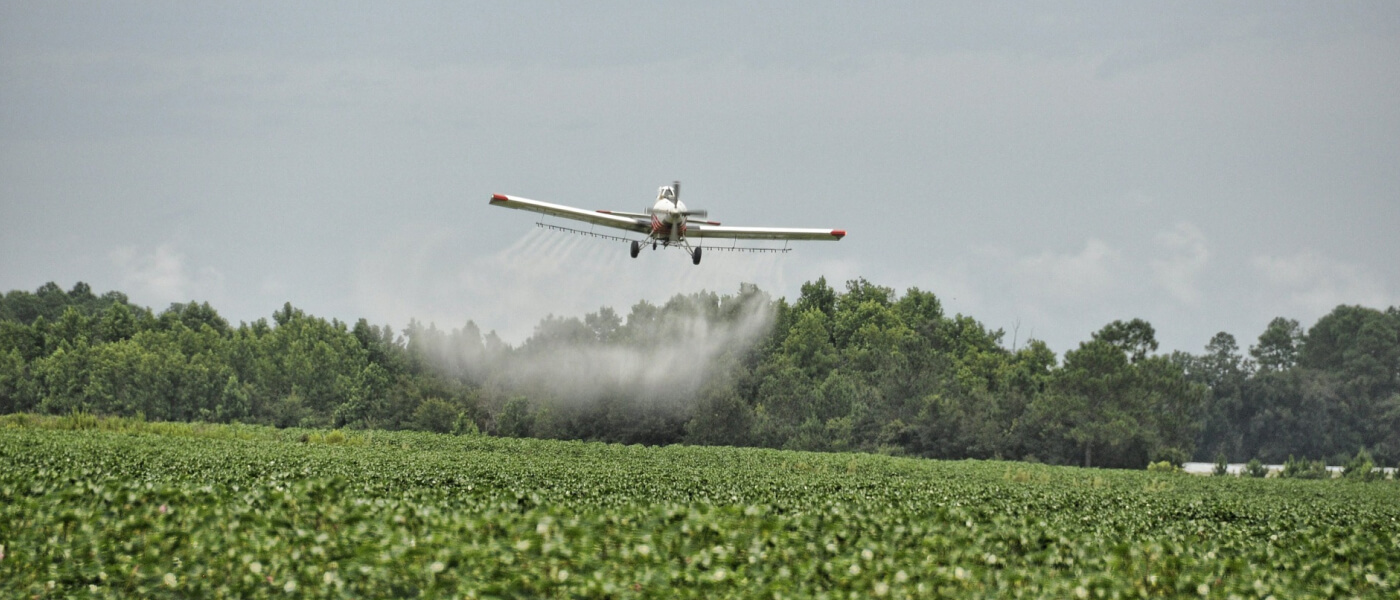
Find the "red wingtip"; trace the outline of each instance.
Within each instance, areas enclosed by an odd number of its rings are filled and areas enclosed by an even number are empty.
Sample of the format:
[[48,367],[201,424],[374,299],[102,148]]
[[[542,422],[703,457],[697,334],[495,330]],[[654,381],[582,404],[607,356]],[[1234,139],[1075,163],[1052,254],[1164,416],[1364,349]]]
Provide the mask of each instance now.
[[508,199],[505,195],[497,194],[493,194],[490,202],[501,202],[508,201]]
[[846,230],[832,230],[831,235],[839,239],[844,237],[846,234]]

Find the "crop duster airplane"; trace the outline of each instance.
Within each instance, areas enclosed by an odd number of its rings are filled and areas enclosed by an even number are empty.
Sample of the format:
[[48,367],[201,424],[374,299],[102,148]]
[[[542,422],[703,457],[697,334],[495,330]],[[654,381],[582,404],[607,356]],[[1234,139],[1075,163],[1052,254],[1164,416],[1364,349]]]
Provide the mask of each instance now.
[[843,229],[818,229],[722,226],[719,222],[705,220],[708,216],[706,210],[690,210],[680,200],[680,181],[660,188],[655,204],[641,213],[601,210],[589,210],[494,193],[490,205],[535,212],[628,231],[645,236],[640,239],[622,237],[540,223],[542,227],[603,238],[630,241],[630,253],[633,258],[638,256],[643,246],[649,244],[654,251],[659,247],[678,247],[688,252],[694,264],[700,264],[703,249],[767,252],[787,252],[788,248],[741,247],[736,245],[703,246],[690,244],[690,239],[711,239],[748,240],[821,240],[838,241],[847,234]]

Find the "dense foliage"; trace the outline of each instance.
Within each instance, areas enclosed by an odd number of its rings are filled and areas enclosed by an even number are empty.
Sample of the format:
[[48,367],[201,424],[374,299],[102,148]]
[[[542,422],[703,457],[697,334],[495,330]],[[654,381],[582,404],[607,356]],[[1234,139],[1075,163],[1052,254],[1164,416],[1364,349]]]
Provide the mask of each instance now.
[[1080,470],[997,462],[932,462],[885,456],[677,446],[665,448],[395,432],[351,432],[338,438],[289,429],[147,424],[79,418],[21,418],[0,422],[0,585],[21,597],[113,592],[143,597],[393,596],[496,597],[794,597],[820,596],[957,597],[1386,597],[1396,592],[1400,553],[1400,492],[1393,483],[1356,484]]
[[162,424],[19,415],[0,423],[0,587],[16,596],[257,597],[732,597],[1222,597],[1263,598],[1393,597],[1400,582],[1400,489],[1395,484],[1208,477],[977,461],[945,462],[873,455],[676,446],[656,447],[399,432],[323,432],[244,426]]
[[913,288],[902,294],[860,279],[837,291],[821,279],[804,285],[797,300],[775,299],[748,285],[734,295],[703,293],[676,297],[660,306],[641,301],[625,317],[606,307],[580,318],[546,317],[527,341],[514,348],[470,322],[450,331],[413,321],[404,329],[316,318],[287,304],[268,319],[232,326],[206,303],[175,304],[159,313],[131,304],[118,291],[97,296],[83,283],[66,292],[50,283],[35,292],[13,291],[0,298],[0,412],[65,414],[76,411],[166,420],[366,429],[399,429],[652,444],[684,443],[831,451],[851,450],[945,458],[1011,458],[1053,463],[1142,468],[1150,462],[1215,458],[1279,463],[1291,455],[1341,465],[1363,448],[1382,466],[1400,462],[1400,311],[1341,306],[1304,333],[1298,322],[1276,318],[1245,357],[1231,334],[1215,335],[1202,355],[1158,354],[1153,326],[1143,320],[1114,321],[1060,357],[1038,340],[1006,347],[1003,335],[964,315],[947,316],[935,294]]
[[1359,448],[1366,448],[1384,464],[1400,462],[1400,308],[1391,307],[1384,312],[1357,306],[1340,306],[1304,332],[1298,321],[1276,317],[1243,357],[1233,336],[1222,332],[1213,337],[1202,356],[1173,355],[1173,359],[1184,367],[1190,379],[1210,386],[1212,392],[1199,418],[1202,424],[1198,449],[1224,452],[1235,461],[1256,458],[1280,464],[1293,455],[1325,459],[1328,464],[1340,465]]

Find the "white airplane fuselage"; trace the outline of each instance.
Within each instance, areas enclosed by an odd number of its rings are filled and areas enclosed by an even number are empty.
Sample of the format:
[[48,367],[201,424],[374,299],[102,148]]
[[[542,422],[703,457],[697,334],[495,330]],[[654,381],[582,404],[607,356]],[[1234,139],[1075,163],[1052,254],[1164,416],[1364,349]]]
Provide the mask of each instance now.
[[673,200],[666,198],[659,198],[651,209],[651,237],[670,242],[676,242],[684,238],[687,218],[685,204],[678,200]]

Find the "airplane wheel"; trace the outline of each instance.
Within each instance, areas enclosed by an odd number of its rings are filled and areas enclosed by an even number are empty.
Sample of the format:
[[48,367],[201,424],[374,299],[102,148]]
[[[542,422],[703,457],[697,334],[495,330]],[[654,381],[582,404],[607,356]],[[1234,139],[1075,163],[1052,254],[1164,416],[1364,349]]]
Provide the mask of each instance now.
[[653,250],[656,250],[657,248],[657,243],[654,239],[653,244]]
[[693,264],[697,265],[700,264],[701,258],[701,254],[702,248],[698,247],[693,250],[692,258],[693,260]]
[[631,243],[630,252],[631,258],[636,258],[640,251],[640,245],[638,241],[634,240]]

